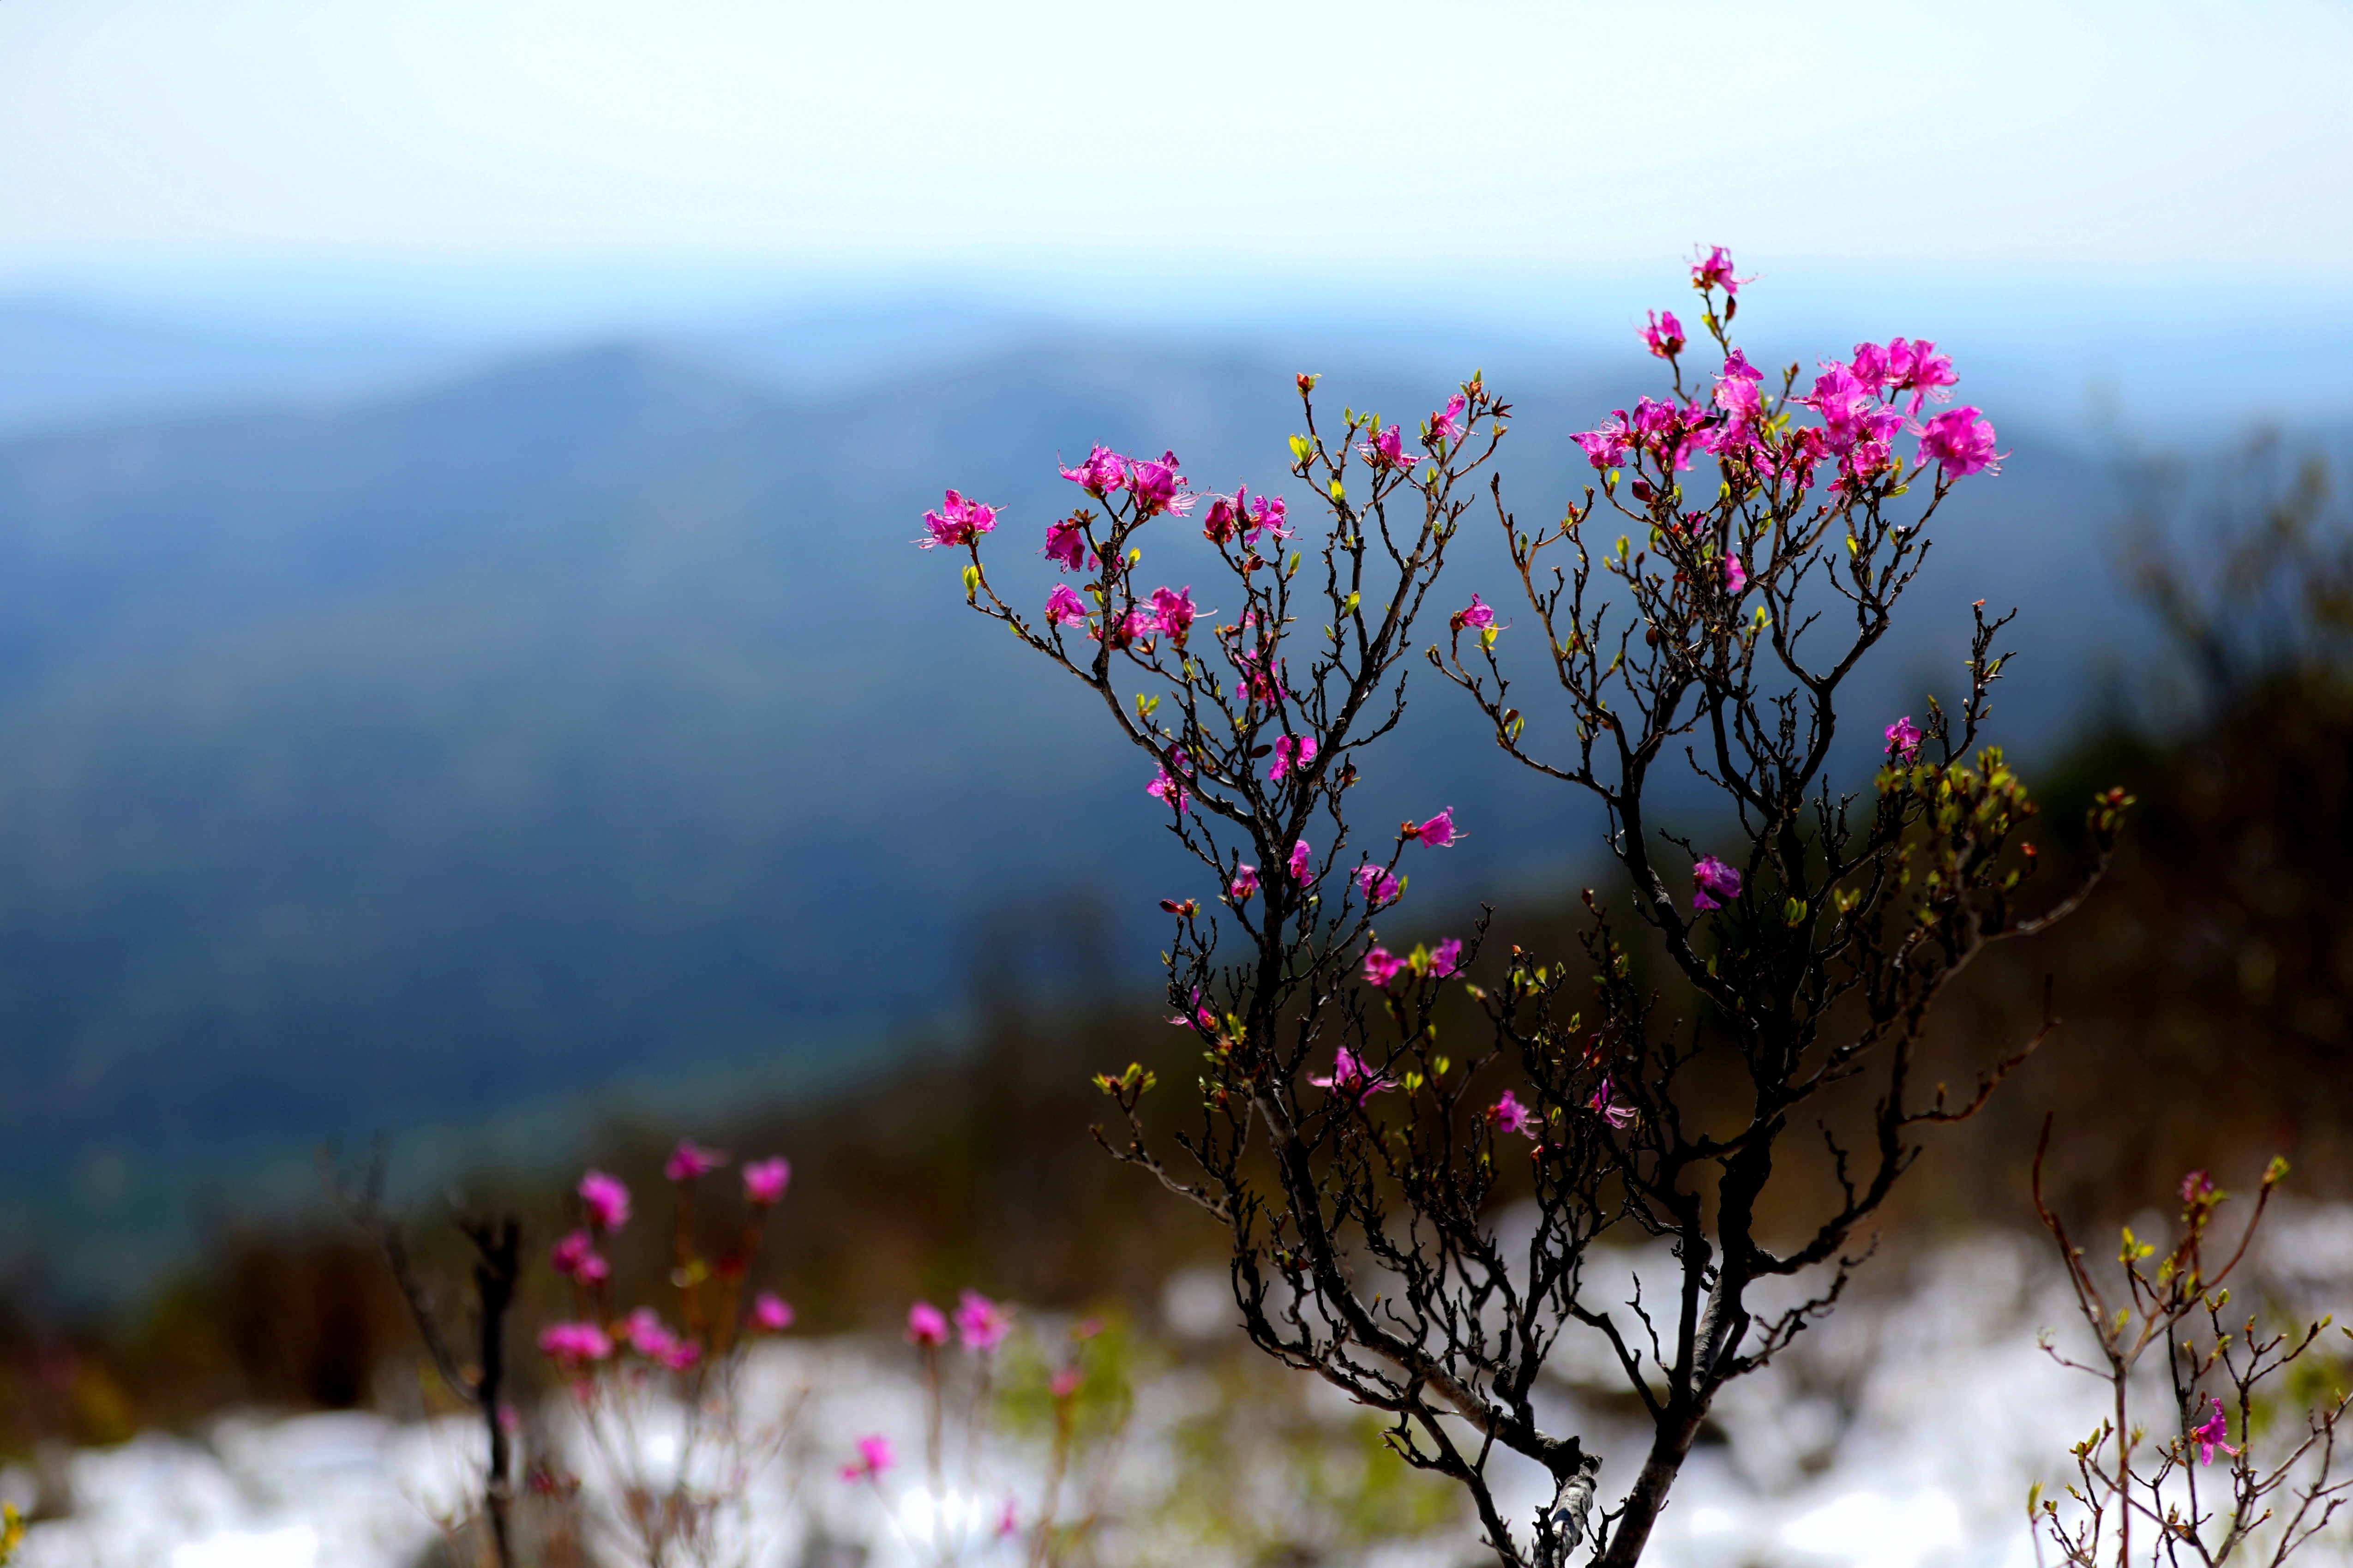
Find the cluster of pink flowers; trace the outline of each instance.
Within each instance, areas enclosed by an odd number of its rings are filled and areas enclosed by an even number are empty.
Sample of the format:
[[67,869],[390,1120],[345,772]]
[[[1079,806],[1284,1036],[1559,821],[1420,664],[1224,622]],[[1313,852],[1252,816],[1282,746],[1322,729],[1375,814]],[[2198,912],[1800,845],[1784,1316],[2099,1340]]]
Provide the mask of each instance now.
[[1263,534],[1278,542],[1290,536],[1291,531],[1286,525],[1286,504],[1282,498],[1261,495],[1252,498],[1243,485],[1231,497],[1213,495],[1204,519],[1203,536],[1213,544],[1226,545],[1239,536],[1246,543],[1254,545]]
[[623,1320],[618,1338],[642,1357],[675,1371],[683,1372],[691,1369],[701,1358],[701,1347],[694,1340],[673,1334],[651,1308],[638,1308]]
[[551,1251],[551,1265],[556,1273],[585,1288],[592,1288],[604,1283],[609,1278],[609,1266],[605,1258],[595,1251],[593,1235],[586,1229],[572,1231],[559,1240]]
[[1694,891],[1692,903],[1696,910],[1711,912],[1739,897],[1742,883],[1740,871],[1712,856],[1704,856],[1694,866]]
[[1303,736],[1295,739],[1288,734],[1278,736],[1272,743],[1272,758],[1267,775],[1270,781],[1280,782],[1295,767],[1303,768],[1314,760],[1318,751],[1318,743],[1313,736]]
[[1172,450],[1156,460],[1130,458],[1096,444],[1079,467],[1060,469],[1060,474],[1100,501],[1123,489],[1130,495],[1141,515],[1148,516],[1165,513],[1185,516],[1198,500],[1179,472],[1179,461]]
[[1456,975],[1461,966],[1461,941],[1458,938],[1449,938],[1430,948],[1427,953],[1403,958],[1377,946],[1371,948],[1363,958],[1363,976],[1367,984],[1385,991],[1393,990],[1402,978],[1425,976],[1439,980]]
[[976,543],[980,536],[995,530],[997,509],[961,495],[956,490],[947,489],[942,509],[923,514],[928,535],[913,542],[925,550],[940,546],[968,546]]
[[[954,1330],[965,1350],[977,1353],[994,1352],[1011,1330],[1011,1311],[974,1289],[962,1289],[953,1315]],[[928,1301],[917,1300],[909,1308],[905,1336],[909,1342],[929,1350],[944,1346],[950,1337],[951,1317]]]
[[596,1324],[582,1322],[559,1322],[544,1328],[538,1339],[539,1349],[564,1370],[575,1374],[589,1365],[603,1361],[612,1355],[614,1347],[609,1337]]

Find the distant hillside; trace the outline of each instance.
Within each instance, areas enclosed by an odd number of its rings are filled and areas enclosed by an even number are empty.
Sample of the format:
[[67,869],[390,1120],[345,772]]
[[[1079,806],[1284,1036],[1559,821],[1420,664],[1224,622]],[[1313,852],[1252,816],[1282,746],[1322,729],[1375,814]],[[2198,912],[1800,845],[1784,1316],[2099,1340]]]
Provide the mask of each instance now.
[[[920,512],[950,482],[1006,504],[1003,551],[1024,554],[1072,494],[1050,464],[1094,441],[1180,454],[1202,484],[1274,482],[1297,411],[1288,366],[1047,340],[955,368],[799,403],[693,362],[620,346],[535,360],[420,395],[328,412],[251,413],[23,438],[0,445],[0,1254],[70,1233],[79,1263],[174,1225],[221,1171],[299,1157],[322,1134],[471,1123],[668,1079],[778,1083],[844,1066],[963,1005],[981,925],[1069,894],[1111,912],[1104,946],[1139,977],[1156,946],[1152,903],[1184,874],[1155,844],[1146,773],[1037,664],[962,609],[954,566],[910,548]],[[2007,471],[1943,517],[1909,641],[1881,658],[1877,688],[1898,708],[1950,671],[1970,599],[2024,603],[2012,733],[2042,737],[2087,699],[2086,678],[2126,622],[2098,552],[2106,519],[2097,479],[2020,437]],[[1418,909],[1452,908],[1504,884],[1524,891],[1585,858],[1594,822],[1502,765],[1457,706],[1439,701],[1366,784],[1366,823],[1452,802],[1472,836],[1415,885]],[[1565,438],[1609,405],[1603,390],[1527,389],[1504,471],[1513,505],[1548,519],[1586,471]],[[1330,399],[1414,417],[1446,391],[1333,377]],[[1448,595],[1504,587],[1483,522]],[[1507,814],[1548,824],[1531,842],[1499,830]]]

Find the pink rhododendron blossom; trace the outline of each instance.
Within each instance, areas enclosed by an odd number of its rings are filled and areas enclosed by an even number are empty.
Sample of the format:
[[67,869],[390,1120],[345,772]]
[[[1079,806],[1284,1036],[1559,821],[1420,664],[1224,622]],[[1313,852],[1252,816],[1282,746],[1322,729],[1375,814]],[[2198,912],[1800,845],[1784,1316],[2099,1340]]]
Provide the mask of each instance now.
[[977,1352],[994,1351],[1008,1334],[1011,1325],[1010,1315],[1000,1306],[976,1291],[968,1288],[962,1291],[954,1316],[956,1329],[965,1349]]
[[1653,355],[1663,358],[1672,358],[1679,354],[1686,340],[1682,324],[1671,310],[1666,312],[1648,311],[1649,323],[1641,331],[1641,335]]
[[858,1459],[843,1467],[840,1473],[845,1481],[854,1482],[863,1479],[877,1480],[896,1464],[895,1456],[889,1437],[877,1434],[860,1438],[857,1443]]
[[680,1341],[670,1330],[653,1308],[639,1308],[629,1314],[622,1322],[619,1331],[622,1340],[640,1353],[650,1358],[659,1359],[676,1347]]
[[2220,1399],[2211,1396],[2212,1413],[2205,1422],[2191,1429],[2189,1435],[2189,1441],[2201,1449],[2201,1462],[2210,1466],[2216,1447],[2235,1458],[2241,1451],[2227,1442],[2229,1427],[2225,1409]]
[[604,1361],[612,1354],[614,1345],[607,1334],[595,1324],[583,1322],[560,1322],[545,1328],[538,1337],[538,1346],[542,1352],[568,1371],[575,1372],[588,1364]]
[[1620,467],[1634,443],[1634,437],[1626,411],[1621,409],[1613,412],[1611,421],[1592,430],[1576,434],[1573,439],[1585,452],[1592,465],[1598,471]]
[[1458,938],[1449,938],[1437,944],[1431,948],[1430,973],[1435,980],[1447,978],[1459,971],[1462,942]]
[[1494,624],[1494,613],[1492,608],[1483,604],[1479,594],[1473,593],[1470,606],[1451,617],[1451,629],[1458,631],[1465,628],[1483,631]]
[[1306,840],[1297,840],[1288,860],[1288,873],[1293,881],[1303,882],[1308,878],[1313,854],[1312,847]]
[[1721,287],[1728,296],[1736,295],[1739,287],[1751,281],[1755,278],[1737,278],[1733,275],[1733,262],[1723,246],[1713,246],[1706,257],[1695,262],[1693,267],[1694,285],[1701,288]]
[[1045,614],[1051,624],[1085,625],[1090,616],[1085,603],[1068,584],[1057,584],[1047,599]]
[[1177,471],[1179,462],[1173,452],[1165,452],[1160,460],[1126,459],[1126,486],[1143,517],[1165,513],[1181,516],[1187,514],[1197,500]]
[[1432,432],[1444,441],[1451,443],[1460,441],[1463,433],[1461,419],[1467,407],[1467,397],[1459,392],[1451,397],[1442,412],[1432,414],[1431,418]]
[[2000,473],[2000,460],[2009,454],[1995,451],[1995,430],[1990,421],[1980,417],[1978,408],[1965,404],[1933,417],[1919,430],[1918,461],[1924,465],[1934,460],[1954,477],[1963,477],[1981,471]]
[[1693,901],[1694,909],[1704,911],[1714,910],[1738,897],[1741,890],[1741,874],[1738,870],[1712,856],[1704,856],[1694,867],[1694,892]]
[[1385,948],[1374,947],[1366,953],[1363,961],[1363,973],[1366,983],[1386,991],[1408,967],[1407,960],[1392,954]]
[[1286,526],[1286,503],[1283,498],[1261,496],[1252,501],[1249,524],[1245,531],[1245,538],[1253,544],[1262,534],[1279,542],[1291,536],[1291,531]]
[[1280,782],[1295,766],[1303,768],[1314,760],[1318,752],[1318,743],[1313,736],[1295,738],[1288,735],[1277,736],[1272,745],[1272,757],[1268,774],[1270,781]]
[[1217,1014],[1203,1001],[1199,988],[1196,987],[1192,992],[1190,1015],[1181,1013],[1169,1017],[1168,1022],[1173,1025],[1197,1028],[1204,1033],[1215,1033],[1218,1022]]
[[1239,864],[1229,889],[1229,896],[1237,903],[1246,902],[1258,892],[1260,885],[1258,867],[1247,862]]
[[620,1181],[598,1171],[591,1170],[585,1173],[576,1190],[591,1229],[606,1232],[617,1231],[625,1224],[630,1214],[629,1191]]
[[1328,1077],[1310,1077],[1311,1086],[1325,1088],[1336,1094],[1353,1096],[1356,1103],[1362,1104],[1373,1095],[1393,1086],[1388,1080],[1370,1075],[1365,1065],[1347,1046],[1337,1047],[1333,1073]]
[[1462,836],[1456,830],[1450,806],[1419,825],[1409,824],[1409,831],[1402,836],[1419,841],[1431,848],[1441,849],[1451,847]]
[[1179,650],[1185,647],[1191,625],[1196,617],[1196,608],[1190,597],[1189,585],[1182,590],[1172,590],[1164,586],[1155,589],[1152,595],[1153,613],[1158,628],[1171,638]]
[[1724,559],[1724,572],[1726,592],[1736,598],[1744,593],[1748,580],[1748,575],[1739,554],[1727,552]]
[[1535,1137],[1529,1129],[1535,1120],[1530,1109],[1520,1102],[1512,1090],[1506,1088],[1491,1110],[1490,1115],[1501,1131]]
[[1629,427],[1636,443],[1662,469],[1687,470],[1692,466],[1692,451],[1699,446],[1706,421],[1698,409],[1645,397],[1639,399]]
[[1422,459],[1422,455],[1404,449],[1402,426],[1393,425],[1383,430],[1377,428],[1370,438],[1356,449],[1374,466],[1409,472]]
[[1042,554],[1058,563],[1062,571],[1077,571],[1083,566],[1087,548],[1082,524],[1073,518],[1056,522],[1049,526]]
[[1604,1076],[1588,1100],[1588,1108],[1599,1115],[1612,1127],[1622,1130],[1633,1121],[1635,1113],[1631,1108],[1616,1103],[1613,1079]]
[[560,1275],[584,1287],[592,1287],[602,1283],[609,1277],[609,1265],[594,1249],[593,1236],[587,1230],[575,1230],[560,1239],[551,1250],[551,1266]]
[[1356,879],[1369,906],[1377,908],[1395,902],[1401,893],[1401,885],[1396,877],[1378,865],[1367,863],[1360,868]]
[[1911,391],[1913,395],[1907,414],[1916,419],[1926,398],[1945,402],[1950,394],[1945,390],[1957,382],[1949,356],[1936,353],[1934,344],[1927,340],[1906,341],[1898,337],[1890,344],[1887,355],[1887,377],[1897,392]]
[[1885,728],[1884,736],[1888,754],[1908,761],[1915,758],[1924,739],[1923,733],[1906,715]]
[[1171,776],[1164,766],[1147,785],[1146,793],[1162,800],[1180,815],[1187,810],[1189,795],[1181,780]]
[[1203,521],[1203,537],[1208,541],[1221,546],[1229,543],[1238,535],[1240,521],[1243,515],[1241,505],[1242,492],[1238,491],[1235,496],[1212,495]]
[[923,514],[928,536],[913,542],[927,550],[940,546],[961,546],[974,545],[978,537],[995,529],[997,509],[963,497],[956,490],[948,489],[942,510]]
[[691,1181],[723,1165],[727,1157],[718,1151],[702,1148],[688,1140],[681,1140],[666,1163],[664,1170],[666,1179],[673,1182]]
[[772,1292],[763,1291],[755,1297],[749,1317],[751,1326],[761,1332],[778,1333],[787,1330],[795,1320],[796,1314],[792,1307]]
[[1076,483],[1099,499],[1123,487],[1125,482],[1125,471],[1121,459],[1100,444],[1093,446],[1087,459],[1076,469],[1063,468],[1059,470],[1062,477]]
[[910,1342],[923,1346],[937,1346],[946,1343],[949,1329],[947,1318],[935,1307],[926,1301],[917,1300],[909,1309],[905,1337]]
[[746,1201],[756,1206],[772,1206],[780,1201],[789,1183],[791,1172],[788,1161],[779,1156],[765,1160],[747,1162],[741,1171]]

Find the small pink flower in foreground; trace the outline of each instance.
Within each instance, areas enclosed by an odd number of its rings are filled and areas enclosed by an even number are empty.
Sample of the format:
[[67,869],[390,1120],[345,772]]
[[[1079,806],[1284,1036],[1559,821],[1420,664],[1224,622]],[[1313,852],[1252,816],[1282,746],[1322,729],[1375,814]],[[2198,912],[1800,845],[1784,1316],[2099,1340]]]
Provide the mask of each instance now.
[[1419,825],[1407,823],[1402,836],[1409,839],[1416,839],[1430,847],[1442,849],[1451,847],[1462,836],[1456,830],[1450,806]]
[[1713,246],[1708,256],[1693,264],[1694,286],[1700,288],[1721,287],[1728,296],[1736,295],[1739,287],[1755,279],[1733,277],[1733,262],[1723,246]]
[[1270,781],[1280,781],[1295,767],[1303,767],[1313,761],[1318,751],[1318,743],[1314,736],[1301,736],[1294,740],[1289,734],[1276,736],[1268,775]]
[[1409,451],[1404,448],[1401,426],[1393,425],[1383,430],[1377,428],[1369,440],[1359,444],[1356,450],[1373,466],[1409,472],[1423,459],[1421,454]]
[[1259,889],[1260,878],[1257,867],[1248,863],[1240,863],[1229,887],[1229,896],[1237,903],[1247,902]]
[[1303,882],[1306,880],[1310,870],[1313,854],[1312,847],[1306,840],[1297,840],[1288,860],[1288,872],[1293,881]]
[[1363,961],[1363,976],[1367,984],[1384,990],[1388,989],[1408,967],[1406,960],[1379,947],[1374,947],[1366,953]]
[[1704,911],[1714,910],[1738,897],[1741,890],[1741,874],[1736,869],[1712,856],[1704,856],[1694,867],[1694,894],[1693,901],[1694,909]]
[[590,1225],[595,1231],[616,1232],[626,1224],[630,1214],[629,1194],[625,1185],[616,1179],[598,1171],[591,1170],[585,1173],[576,1190]]
[[1187,808],[1188,793],[1180,779],[1173,778],[1164,766],[1146,786],[1147,794],[1166,803],[1178,814],[1184,813]]
[[1431,425],[1434,433],[1447,442],[1460,441],[1463,433],[1463,427],[1461,421],[1467,407],[1466,396],[1459,392],[1451,397],[1443,411],[1431,416]]
[[2000,474],[2000,460],[2008,455],[1995,450],[1995,430],[1990,421],[1980,417],[1978,408],[1963,405],[1935,416],[1919,429],[1918,461],[1924,465],[1934,460],[1954,477],[1965,477],[1980,471]]
[[1483,631],[1493,625],[1494,616],[1493,609],[1483,603],[1478,594],[1474,592],[1470,605],[1465,609],[1456,612],[1451,619],[1451,628],[1457,631],[1466,628]]
[[1724,569],[1726,591],[1730,595],[1736,598],[1744,593],[1748,580],[1748,576],[1742,558],[1736,553],[1727,553],[1724,558]]
[[537,1340],[541,1351],[567,1370],[575,1372],[588,1364],[604,1361],[612,1354],[613,1343],[603,1330],[592,1323],[559,1322],[543,1330]]
[[1009,1538],[1018,1533],[1018,1516],[1016,1499],[1008,1495],[1003,1501],[995,1532],[998,1539]]
[[[1289,538],[1292,531],[1285,527],[1287,503],[1281,497],[1261,496],[1252,501],[1249,524],[1245,531],[1245,538],[1254,544],[1262,533],[1278,542]],[[1238,491],[1237,503],[1239,507],[1240,495]]]
[[1010,1315],[1002,1308],[976,1291],[968,1288],[962,1291],[955,1313],[955,1323],[965,1349],[980,1352],[993,1351],[1001,1344],[1010,1330]]
[[1177,473],[1178,461],[1172,450],[1157,461],[1132,459],[1126,461],[1126,484],[1141,516],[1150,516],[1164,512],[1181,516],[1188,513],[1198,498],[1187,491],[1187,482]]
[[1081,569],[1084,562],[1086,545],[1082,525],[1075,519],[1064,519],[1049,525],[1042,554],[1058,563],[1063,571],[1075,571]]
[[1202,1001],[1200,990],[1197,987],[1192,993],[1190,1016],[1181,1013],[1170,1017],[1168,1021],[1172,1025],[1197,1028],[1204,1033],[1215,1033],[1218,1023],[1217,1014]]
[[759,1331],[776,1333],[784,1331],[794,1322],[796,1315],[792,1307],[772,1292],[763,1291],[756,1296],[750,1315],[751,1325]]
[[1934,344],[1927,340],[1906,341],[1898,337],[1889,346],[1887,354],[1887,376],[1898,392],[1909,390],[1914,394],[1908,411],[1909,417],[1917,418],[1925,398],[1945,401],[1950,396],[1945,389],[1957,383],[1949,356],[1936,353]]
[[2189,1441],[2201,1449],[2201,1463],[2211,1465],[2214,1450],[2218,1447],[2235,1458],[2241,1451],[2227,1442],[2229,1427],[2224,1406],[2219,1398],[2211,1398],[2212,1413],[2205,1422],[2191,1429],[2189,1435]]
[[640,1308],[630,1313],[621,1325],[620,1334],[623,1340],[645,1356],[658,1360],[665,1359],[680,1347],[681,1341],[661,1320],[658,1313],[649,1308]]
[[675,1183],[691,1181],[723,1165],[727,1158],[723,1153],[694,1145],[691,1140],[681,1140],[665,1164],[665,1178]]
[[1635,1114],[1632,1108],[1616,1104],[1613,1079],[1604,1076],[1588,1100],[1588,1107],[1601,1117],[1613,1128],[1622,1129],[1632,1122]]
[[948,1337],[948,1323],[945,1316],[935,1307],[926,1301],[917,1300],[909,1309],[905,1337],[911,1342],[922,1346],[934,1347],[944,1344]]
[[1056,1400],[1067,1400],[1075,1394],[1082,1381],[1082,1370],[1075,1364],[1059,1369],[1050,1382],[1050,1393]]
[[1392,1086],[1388,1080],[1369,1075],[1365,1065],[1347,1046],[1343,1045],[1337,1048],[1333,1074],[1327,1077],[1310,1077],[1309,1084],[1344,1095],[1353,1095],[1358,1104]]
[[1182,590],[1172,590],[1165,586],[1155,588],[1151,596],[1155,620],[1161,630],[1169,635],[1180,650],[1185,647],[1189,630],[1198,611],[1190,598],[1189,585]]
[[1535,1119],[1529,1108],[1518,1101],[1514,1092],[1506,1088],[1489,1113],[1500,1129],[1504,1132],[1535,1136],[1529,1129]]
[[1461,962],[1461,942],[1460,938],[1449,938],[1435,945],[1431,949],[1430,973],[1435,979],[1448,978],[1459,970]]
[[748,1163],[741,1171],[746,1201],[757,1206],[770,1206],[779,1202],[786,1190],[791,1175],[789,1162],[779,1157]]
[[913,542],[926,550],[941,546],[960,546],[975,544],[979,536],[994,530],[996,524],[997,509],[964,497],[954,489],[948,489],[942,509],[923,514],[929,536]]
[[1597,471],[1620,467],[1628,451],[1633,445],[1633,434],[1624,410],[1616,410],[1611,422],[1590,431],[1577,433],[1574,438]]
[[1360,868],[1356,879],[1368,904],[1376,908],[1394,903],[1401,894],[1401,885],[1396,877],[1378,865],[1368,863]]
[[844,1466],[840,1473],[845,1481],[854,1482],[863,1479],[879,1480],[881,1476],[893,1467],[896,1461],[892,1446],[887,1436],[877,1434],[860,1438],[856,1446],[859,1457],[856,1460]]
[[606,1260],[594,1250],[593,1237],[587,1230],[575,1230],[560,1239],[551,1251],[551,1265],[558,1274],[586,1287],[603,1283],[609,1276],[609,1267]]
[[1125,482],[1125,473],[1121,458],[1098,443],[1078,468],[1058,469],[1063,478],[1076,483],[1099,499],[1122,487]]
[[1084,601],[1066,584],[1057,584],[1049,595],[1045,609],[1048,621],[1052,624],[1085,625],[1089,618]]
[[1887,726],[1884,736],[1888,755],[1908,761],[1915,758],[1925,736],[1907,715]]
[[2191,1171],[2184,1178],[2180,1186],[2181,1201],[2185,1206],[2193,1205],[2202,1199],[2211,1197],[2216,1190],[2215,1185],[2205,1170]]
[[1647,313],[1650,323],[1640,331],[1652,355],[1670,359],[1679,353],[1685,342],[1683,329],[1672,311]]

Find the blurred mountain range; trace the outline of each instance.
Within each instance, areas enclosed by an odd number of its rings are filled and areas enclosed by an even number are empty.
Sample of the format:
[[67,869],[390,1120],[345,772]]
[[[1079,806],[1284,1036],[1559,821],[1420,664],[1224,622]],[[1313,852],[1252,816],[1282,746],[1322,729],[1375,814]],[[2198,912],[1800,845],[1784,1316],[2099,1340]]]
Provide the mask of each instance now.
[[[391,376],[391,389],[217,411],[47,419],[0,442],[0,1259],[44,1255],[79,1288],[134,1282],[237,1184],[299,1170],[319,1138],[438,1128],[473,1160],[521,1150],[588,1109],[786,1091],[871,1065],[913,1038],[952,1029],[975,985],[1080,913],[1101,981],[1149,983],[1158,897],[1195,881],[1155,833],[1147,761],[1115,746],[1071,687],[963,609],[955,565],[909,546],[945,483],[1004,504],[998,560],[1031,559],[1042,524],[1075,499],[1050,461],[1092,443],[1179,454],[1203,487],[1279,486],[1299,366],[1250,354],[997,324],[931,364],[797,391],[697,349],[620,343],[438,373],[426,352],[332,370]],[[1941,513],[1908,630],[1876,659],[1864,703],[1911,713],[1955,670],[1972,599],[2022,606],[2005,733],[2048,753],[2137,644],[2113,572],[2105,476],[2065,447],[2005,428],[2010,462]],[[1365,825],[1452,803],[1471,837],[1415,880],[1418,910],[1462,911],[1483,894],[1559,891],[1593,853],[1594,818],[1504,764],[1460,705],[1434,688],[1366,786]],[[1602,368],[1520,388],[1504,469],[1509,505],[1550,519],[1588,471],[1567,438],[1643,385]],[[1326,364],[1325,397],[1416,419],[1449,386]],[[1493,520],[1474,523],[1444,598],[1506,599]],[[1171,582],[1199,564],[1171,536]]]

